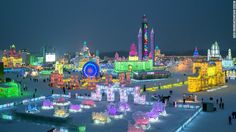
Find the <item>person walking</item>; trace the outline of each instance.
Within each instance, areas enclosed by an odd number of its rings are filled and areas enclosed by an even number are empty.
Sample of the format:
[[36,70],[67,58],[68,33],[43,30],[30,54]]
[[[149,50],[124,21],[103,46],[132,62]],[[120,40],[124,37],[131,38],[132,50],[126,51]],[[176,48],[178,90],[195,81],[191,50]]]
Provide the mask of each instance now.
[[65,87],[63,87],[63,92],[65,95]]
[[230,115],[228,118],[229,121],[229,125],[233,124],[232,123],[232,119]]

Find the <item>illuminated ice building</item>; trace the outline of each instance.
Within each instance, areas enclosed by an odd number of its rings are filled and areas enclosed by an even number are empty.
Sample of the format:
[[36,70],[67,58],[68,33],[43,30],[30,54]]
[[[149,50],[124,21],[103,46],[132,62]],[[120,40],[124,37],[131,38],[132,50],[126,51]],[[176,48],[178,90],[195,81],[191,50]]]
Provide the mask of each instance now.
[[222,65],[224,69],[229,69],[234,67],[234,63],[232,58],[231,49],[228,49],[228,56],[227,54],[226,58],[222,58],[221,53],[220,55],[220,50],[219,46],[217,42],[216,42],[212,44],[211,49],[208,49],[207,58],[208,62],[209,61],[213,58],[219,58],[217,59],[222,60]]
[[220,61],[222,58],[220,53],[220,49],[218,44],[217,41],[213,43],[211,47],[211,49],[208,49],[207,56],[207,61],[210,61],[211,58],[218,58]]
[[116,53],[115,58],[114,68],[116,73],[129,72],[133,72],[136,79],[140,79],[140,76],[143,76],[142,79],[148,78],[152,79],[156,78],[165,77],[167,77],[162,74],[166,74],[168,78],[169,74],[170,76],[169,72],[165,71],[154,70],[153,66],[154,64],[155,59],[156,59],[161,56],[160,50],[157,45],[155,50],[154,39],[154,32],[153,28],[149,34],[149,24],[147,23],[147,19],[145,15],[144,14],[143,19],[142,26],[139,31],[138,36],[138,50],[136,50],[136,45],[133,43],[131,44],[130,49],[128,60],[124,60],[120,59],[118,53]]
[[4,50],[3,53],[2,61],[4,65],[4,67],[21,67],[22,65],[22,59],[20,50],[18,53],[16,50],[16,48],[14,44],[10,46],[10,50]]
[[84,40],[82,49],[78,52],[76,52],[76,56],[75,57],[71,59],[71,61],[74,65],[75,69],[79,70],[83,70],[82,69],[85,63],[89,62],[87,61],[92,61],[97,63],[98,65],[99,63],[99,56],[96,56],[99,54],[97,50],[97,52],[96,55],[92,55],[89,48],[88,48],[86,40],[85,42]]
[[155,42],[155,38],[154,36],[155,34],[153,28],[150,33],[149,28],[149,24],[148,24],[146,15],[144,15],[143,18],[142,26],[139,30],[138,37],[138,54],[139,60],[143,60],[154,59],[155,45],[154,47]]
[[231,49],[228,49],[228,55],[226,56],[227,57],[222,60],[222,65],[224,69],[230,69],[234,68],[234,64],[231,53]]
[[220,86],[225,84],[225,74],[223,71],[222,66],[222,62],[219,60],[203,61],[205,60],[198,60],[193,63],[193,75],[188,77],[188,91],[191,92],[197,92],[205,90],[216,87],[216,86]]
[[[208,50],[207,61],[203,59],[200,59],[194,60],[193,65],[192,71],[193,75],[189,76],[188,79],[188,91],[191,92],[197,92],[209,89],[214,88],[217,86],[220,86],[225,84],[225,74],[223,70],[222,62],[222,58],[220,54],[220,50],[217,42],[216,42],[212,45],[211,50]],[[227,58],[230,58],[229,54]]]
[[199,53],[197,47],[195,47],[193,55],[193,57],[199,57]]

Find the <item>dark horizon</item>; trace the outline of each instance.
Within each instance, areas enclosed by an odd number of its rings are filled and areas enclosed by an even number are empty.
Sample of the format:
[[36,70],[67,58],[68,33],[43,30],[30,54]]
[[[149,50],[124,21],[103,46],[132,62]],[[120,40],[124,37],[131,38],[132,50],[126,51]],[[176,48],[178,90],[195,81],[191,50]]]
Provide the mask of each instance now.
[[57,52],[61,54],[65,52],[79,50],[83,41],[87,41],[89,48],[94,52],[96,48],[101,52],[128,51],[133,41],[137,46],[137,39],[138,31],[141,25],[143,14],[146,14],[151,28],[154,28],[155,33],[156,43],[163,52],[168,51],[173,51],[177,52],[194,50],[195,45],[200,49],[209,49],[214,41],[218,41],[219,45],[222,50],[226,50],[229,48],[236,51],[236,40],[232,38],[232,1],[212,0],[205,1],[205,0],[194,1],[184,0],[175,1],[153,0],[148,1],[142,0],[131,0],[127,2],[126,0],[114,1],[109,0],[91,1],[73,0],[69,2],[64,2],[60,0],[50,1],[43,0],[39,1],[24,0],[20,1],[16,0],[0,1],[0,39],[1,49],[8,49],[10,44],[15,43],[17,49],[22,49],[27,48],[33,53],[38,52],[43,45],[50,45],[56,48]]

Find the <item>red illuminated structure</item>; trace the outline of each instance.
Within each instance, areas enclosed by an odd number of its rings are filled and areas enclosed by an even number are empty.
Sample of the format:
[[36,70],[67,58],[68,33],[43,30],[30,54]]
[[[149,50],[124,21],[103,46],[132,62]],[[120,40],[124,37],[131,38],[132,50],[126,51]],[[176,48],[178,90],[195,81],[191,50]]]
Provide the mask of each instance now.
[[126,83],[129,84],[130,84],[131,80],[130,76],[130,72],[127,72],[126,75]]
[[59,87],[60,88],[64,86],[63,78],[63,74],[59,74],[56,70],[56,72],[52,73],[50,77],[50,86],[55,87]]
[[71,75],[69,83],[70,88],[73,89],[79,89],[80,87],[78,79],[78,76],[76,75]]
[[96,84],[97,82],[96,77],[92,76],[93,77],[88,77],[87,80],[88,85],[87,88],[89,90],[95,90],[96,88]]
[[119,76],[119,80],[120,84],[130,84],[131,80],[130,76],[130,72],[127,72],[125,76],[125,73],[120,73]]
[[114,82],[111,80],[113,79],[111,74],[106,74],[105,79],[105,85],[107,85]]
[[124,73],[120,73],[119,76],[119,80],[120,84],[125,84],[125,74]]

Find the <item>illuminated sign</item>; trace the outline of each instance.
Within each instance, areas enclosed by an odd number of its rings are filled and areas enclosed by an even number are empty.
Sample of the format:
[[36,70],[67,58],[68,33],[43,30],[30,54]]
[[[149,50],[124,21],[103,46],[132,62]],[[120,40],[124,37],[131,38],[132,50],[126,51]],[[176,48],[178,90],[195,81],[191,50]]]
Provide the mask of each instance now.
[[55,62],[56,58],[56,57],[55,53],[46,53],[46,62]]

